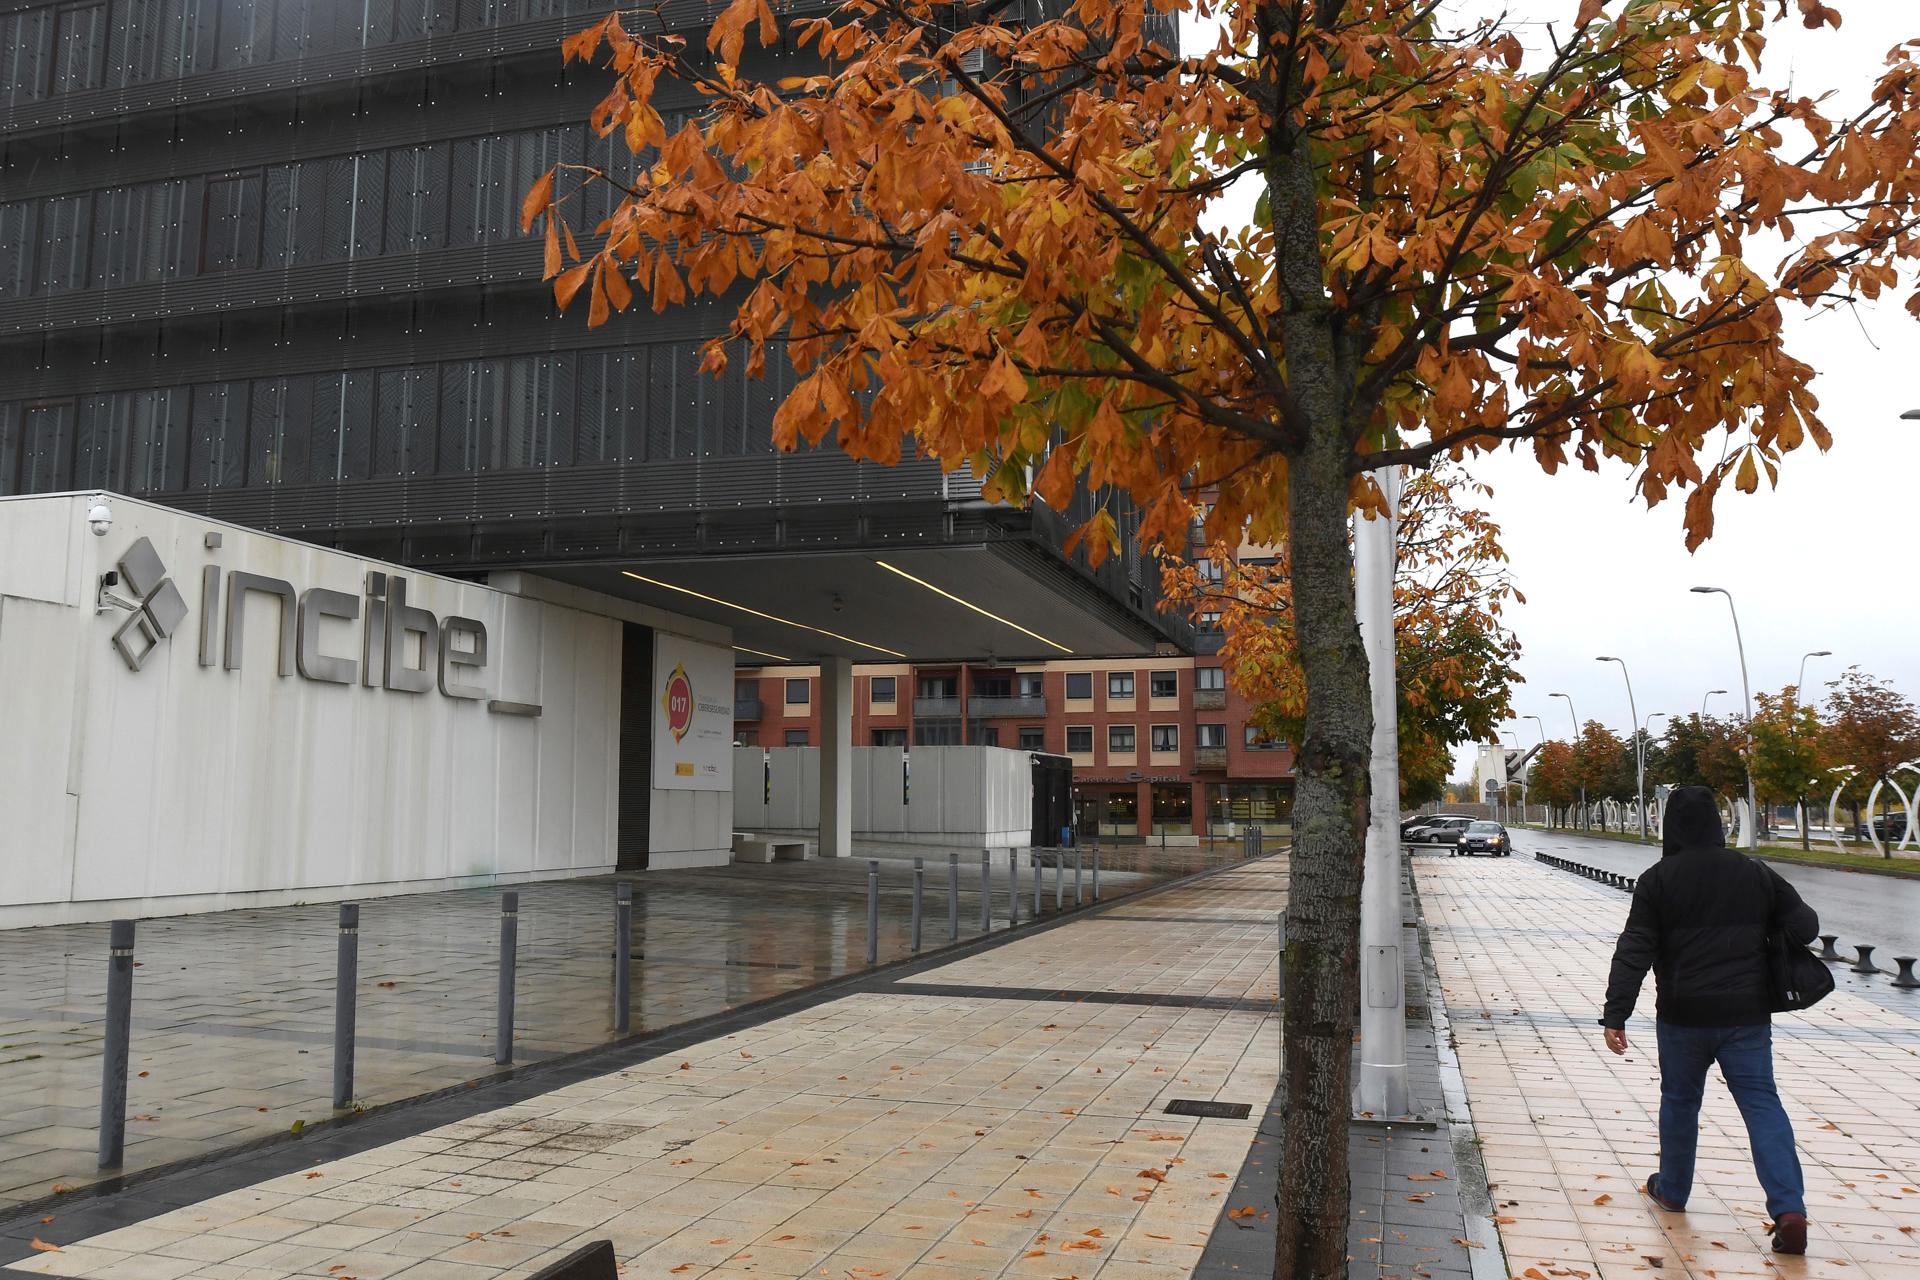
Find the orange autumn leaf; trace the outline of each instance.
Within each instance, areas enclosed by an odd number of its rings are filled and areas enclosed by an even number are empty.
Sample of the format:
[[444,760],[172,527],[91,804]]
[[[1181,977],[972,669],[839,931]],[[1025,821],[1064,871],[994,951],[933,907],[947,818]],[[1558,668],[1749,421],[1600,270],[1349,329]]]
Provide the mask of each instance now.
[[30,1248],[39,1252],[63,1252],[59,1246],[48,1243],[35,1236],[30,1239]]

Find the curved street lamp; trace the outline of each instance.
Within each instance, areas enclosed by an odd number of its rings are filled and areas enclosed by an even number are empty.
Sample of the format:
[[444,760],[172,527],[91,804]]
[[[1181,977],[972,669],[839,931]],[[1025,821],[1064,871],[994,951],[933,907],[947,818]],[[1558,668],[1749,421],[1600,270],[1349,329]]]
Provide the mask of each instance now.
[[1724,689],[1708,690],[1703,696],[1700,715],[1704,721],[1706,714],[1707,702],[1713,696],[1727,693],[1728,691]]
[[[1644,744],[1642,734],[1634,732],[1634,742],[1636,761],[1636,811],[1640,835],[1644,840],[1646,833],[1646,815],[1644,799]],[[1620,664],[1627,689],[1630,707],[1630,725],[1636,728],[1640,725],[1627,666],[1623,659],[1610,656],[1600,656],[1595,660]]]
[[[1570,744],[1576,747],[1580,739],[1580,726],[1571,696],[1563,692],[1549,693],[1550,697],[1565,699],[1567,703],[1573,732]],[[1581,823],[1583,830],[1587,825],[1586,798],[1584,784],[1580,786]]]
[[[1751,726],[1752,712],[1750,685],[1744,654],[1744,646],[1733,598],[1726,588],[1697,586],[1690,589],[1694,594],[1721,594],[1727,599],[1736,637],[1736,645],[1741,669],[1746,720]],[[1750,757],[1747,763],[1747,796],[1749,807],[1744,844],[1749,851],[1757,848],[1758,811]]]
[[1800,661],[1799,672],[1795,685],[1796,701],[1804,704],[1806,700],[1804,692],[1804,675],[1807,658],[1832,656],[1832,651],[1822,650],[1809,652],[1803,655]]

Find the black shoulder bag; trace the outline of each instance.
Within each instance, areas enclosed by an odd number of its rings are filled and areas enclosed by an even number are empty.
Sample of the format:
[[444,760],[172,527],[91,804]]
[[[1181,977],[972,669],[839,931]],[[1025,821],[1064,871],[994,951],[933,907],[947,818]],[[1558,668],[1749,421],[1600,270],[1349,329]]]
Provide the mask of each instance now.
[[1811,1008],[1835,990],[1836,982],[1828,966],[1804,945],[1793,941],[1786,933],[1778,917],[1777,892],[1773,882],[1776,874],[1763,864],[1755,863],[1768,881],[1771,908],[1766,942],[1769,966],[1770,1005],[1773,1012],[1791,1012]]

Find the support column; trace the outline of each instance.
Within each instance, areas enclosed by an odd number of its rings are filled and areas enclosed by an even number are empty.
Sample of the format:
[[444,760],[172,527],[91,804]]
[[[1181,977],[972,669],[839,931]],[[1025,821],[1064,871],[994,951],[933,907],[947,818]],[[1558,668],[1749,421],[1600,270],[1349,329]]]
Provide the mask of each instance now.
[[1370,520],[1354,517],[1356,605],[1362,638],[1368,658],[1373,723],[1370,772],[1370,805],[1361,899],[1361,1064],[1354,1100],[1356,1110],[1382,1119],[1406,1114],[1410,1104],[1405,1043],[1405,987],[1401,948],[1403,944],[1396,674],[1393,623],[1393,584],[1397,554],[1397,514],[1402,483],[1398,468],[1384,468],[1373,473],[1387,500],[1389,516]]
[[820,857],[847,857],[852,855],[853,686],[852,659],[830,656],[821,660],[819,684],[820,689],[819,852]]

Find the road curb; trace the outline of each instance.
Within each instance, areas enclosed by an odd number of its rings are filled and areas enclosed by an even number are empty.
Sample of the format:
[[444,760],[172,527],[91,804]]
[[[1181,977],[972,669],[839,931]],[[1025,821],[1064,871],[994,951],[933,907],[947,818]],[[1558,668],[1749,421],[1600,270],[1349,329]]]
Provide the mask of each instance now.
[[[1748,855],[1766,862],[1840,872],[1847,872],[1907,880],[1920,880],[1920,866],[1913,869],[1897,867],[1862,867],[1795,857],[1789,855],[1764,851],[1753,851]],[[1566,835],[1618,844],[1631,848],[1657,850],[1661,846],[1594,832],[1525,826],[1516,829],[1547,835]]]

